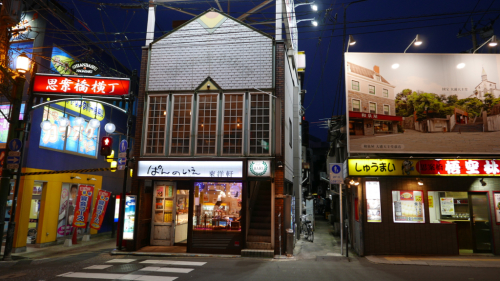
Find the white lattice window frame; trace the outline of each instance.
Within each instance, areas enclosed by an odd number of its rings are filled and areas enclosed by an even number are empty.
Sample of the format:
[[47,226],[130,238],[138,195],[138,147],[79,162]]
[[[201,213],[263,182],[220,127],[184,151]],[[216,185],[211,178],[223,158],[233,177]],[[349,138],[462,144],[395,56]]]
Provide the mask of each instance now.
[[238,95],[242,96],[242,117],[241,115],[242,120],[241,127],[242,125],[241,134],[241,149],[240,153],[224,153],[223,147],[221,147],[221,155],[228,155],[239,156],[244,154],[244,133],[246,128],[244,120],[246,112],[245,109],[245,94],[243,93],[224,93],[223,96],[222,112],[221,137],[221,146],[224,146],[224,137],[225,129],[224,131],[225,120],[226,100],[227,96],[234,95]]
[[[217,140],[218,142],[218,134],[219,126],[218,128],[219,118],[219,95],[217,94],[198,94],[196,107],[197,113],[196,117],[195,138],[195,149],[194,153],[197,155],[217,155],[218,149]],[[215,147],[214,153],[199,153],[197,152],[198,144],[199,124],[200,112],[200,97],[203,96],[215,96],[216,98],[216,111],[215,118],[216,116],[215,127],[215,142],[214,149]]]
[[[172,103],[170,117],[170,123],[169,150],[169,154],[172,155],[177,155],[182,156],[191,155],[191,143],[192,139],[191,135],[193,123],[193,114],[194,98],[194,94],[172,94]],[[174,123],[175,99],[180,96],[189,96],[191,97],[190,118],[190,126],[188,140],[189,140],[188,147],[188,153],[173,153],[172,150],[172,146]]]
[[[264,93],[250,93],[249,98],[249,105],[248,103],[249,109],[249,123],[250,129],[249,127],[248,142],[248,151],[249,155],[270,155],[272,150],[272,138],[273,134],[272,123],[272,102],[271,96]],[[269,153],[252,153],[251,150],[251,120],[252,116],[251,115],[251,111],[252,107],[251,106],[252,100],[252,96],[255,95],[262,95],[260,94],[267,96],[269,104]]]
[[[146,118],[144,136],[143,141],[144,139],[144,149],[143,151],[144,155],[164,155],[165,153],[166,141],[167,125],[167,114],[163,115],[165,120],[164,127],[165,129],[163,133],[163,138],[164,142],[162,152],[160,153],[148,153],[148,145],[147,145],[149,129],[150,121],[149,113],[151,112],[151,98],[158,98],[158,97],[166,99],[165,104],[165,112],[169,111],[168,110],[169,100],[169,96],[168,94],[164,94],[162,95],[150,95],[148,96],[146,112]],[[159,137],[158,140],[160,139]]]

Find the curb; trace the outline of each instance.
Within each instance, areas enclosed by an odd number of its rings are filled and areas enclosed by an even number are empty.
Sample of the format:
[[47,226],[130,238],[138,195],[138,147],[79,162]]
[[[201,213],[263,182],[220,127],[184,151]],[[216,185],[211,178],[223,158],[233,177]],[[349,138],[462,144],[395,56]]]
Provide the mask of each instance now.
[[175,257],[199,257],[204,258],[208,257],[227,258],[241,258],[241,255],[234,255],[212,254],[205,254],[183,253],[169,253],[147,252],[132,252],[122,251],[115,249],[110,252],[111,255],[123,255],[144,256],[154,256]]

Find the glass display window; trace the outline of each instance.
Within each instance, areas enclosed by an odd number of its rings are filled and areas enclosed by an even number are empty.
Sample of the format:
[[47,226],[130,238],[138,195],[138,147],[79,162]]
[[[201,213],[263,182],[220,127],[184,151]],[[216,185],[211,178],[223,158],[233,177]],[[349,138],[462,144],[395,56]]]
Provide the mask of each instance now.
[[194,190],[193,230],[197,231],[234,231],[241,232],[242,187],[242,183],[230,182],[196,182]]
[[468,192],[444,191],[429,191],[427,195],[428,195],[429,215],[430,223],[442,223],[460,221],[470,221]]
[[419,190],[392,190],[393,212],[393,219],[395,223],[425,223],[424,205],[423,198],[423,191]]

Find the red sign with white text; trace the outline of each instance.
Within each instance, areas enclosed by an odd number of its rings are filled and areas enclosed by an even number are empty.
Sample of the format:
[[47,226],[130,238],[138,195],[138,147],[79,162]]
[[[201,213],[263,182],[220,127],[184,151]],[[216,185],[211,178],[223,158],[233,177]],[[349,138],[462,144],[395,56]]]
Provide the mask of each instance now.
[[78,194],[76,202],[73,223],[73,227],[85,228],[88,218],[91,200],[93,199],[93,193],[94,187],[87,185],[79,185]]
[[105,95],[120,96],[129,94],[130,80],[128,79],[122,79],[99,77],[65,76],[41,74],[36,74],[33,91],[40,93],[70,94],[75,95]]
[[449,159],[447,160],[421,160],[417,162],[416,169],[420,174],[425,175],[485,175],[483,176],[492,175],[500,175],[500,160],[481,160],[459,159],[453,160]]
[[98,195],[97,193],[96,207],[95,205],[94,210],[90,223],[90,227],[99,230],[101,227],[104,217],[111,193],[111,192],[103,190],[99,190]]

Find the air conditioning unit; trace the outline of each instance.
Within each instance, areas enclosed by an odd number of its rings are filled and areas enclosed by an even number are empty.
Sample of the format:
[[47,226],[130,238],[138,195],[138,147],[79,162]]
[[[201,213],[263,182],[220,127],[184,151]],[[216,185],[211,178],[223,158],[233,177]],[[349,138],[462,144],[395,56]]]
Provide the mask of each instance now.
[[8,25],[13,25],[17,24],[20,20],[21,14],[23,10],[23,1],[21,0],[4,0],[2,4],[1,17],[3,22],[4,22]]

